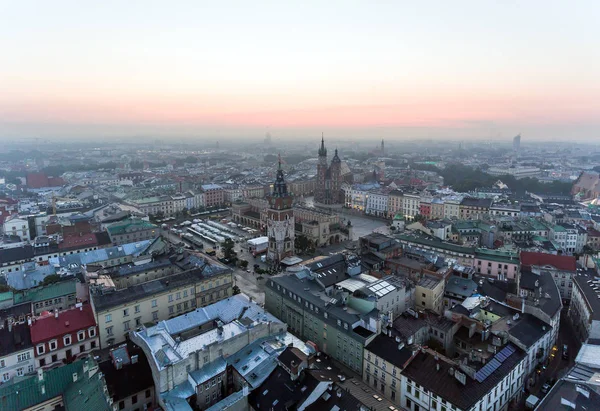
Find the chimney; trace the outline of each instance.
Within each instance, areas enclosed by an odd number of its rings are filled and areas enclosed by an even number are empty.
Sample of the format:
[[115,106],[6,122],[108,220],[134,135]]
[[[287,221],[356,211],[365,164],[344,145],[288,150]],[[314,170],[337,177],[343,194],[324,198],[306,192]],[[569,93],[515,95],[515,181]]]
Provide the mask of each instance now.
[[57,309],[55,312],[55,315],[54,315],[57,320],[58,318],[58,314],[59,316],[58,311]]
[[12,323],[10,320],[8,323],[8,331],[11,332],[12,330]]
[[69,321],[65,321],[65,327],[69,327],[70,323]]

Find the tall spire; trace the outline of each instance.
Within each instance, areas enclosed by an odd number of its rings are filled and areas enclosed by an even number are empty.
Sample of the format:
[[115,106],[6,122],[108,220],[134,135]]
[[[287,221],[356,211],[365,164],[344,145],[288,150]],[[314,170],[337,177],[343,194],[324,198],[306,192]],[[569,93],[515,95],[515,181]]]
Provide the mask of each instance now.
[[286,185],[283,173],[281,160],[281,156],[279,153],[278,160],[278,167],[276,175],[276,179],[274,183],[273,188],[272,197],[283,197],[287,196],[287,185]]
[[324,135],[322,132],[322,137],[321,146],[319,149],[318,153],[321,158],[321,156],[326,157],[327,155],[327,151],[324,144]]

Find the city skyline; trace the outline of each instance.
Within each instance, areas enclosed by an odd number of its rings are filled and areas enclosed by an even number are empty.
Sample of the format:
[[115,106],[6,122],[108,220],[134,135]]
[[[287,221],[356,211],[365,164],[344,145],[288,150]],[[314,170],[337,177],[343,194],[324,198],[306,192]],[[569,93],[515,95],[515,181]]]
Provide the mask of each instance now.
[[448,3],[375,5],[364,2],[292,3],[256,3],[200,4],[196,2],[179,2],[176,7],[160,2],[104,2],[100,4],[63,1],[50,4],[28,2],[0,4],[6,23],[0,28],[3,63],[0,69],[0,140],[27,137],[59,138],[120,137],[146,135],[167,138],[262,138],[267,131],[282,140],[326,134],[338,139],[374,136],[389,139],[509,139],[521,132],[526,141],[543,140],[594,141],[600,125],[600,53],[594,44],[600,33],[596,23],[600,8],[596,2],[585,2],[587,7],[573,8],[557,2],[494,5],[468,1],[458,6]]

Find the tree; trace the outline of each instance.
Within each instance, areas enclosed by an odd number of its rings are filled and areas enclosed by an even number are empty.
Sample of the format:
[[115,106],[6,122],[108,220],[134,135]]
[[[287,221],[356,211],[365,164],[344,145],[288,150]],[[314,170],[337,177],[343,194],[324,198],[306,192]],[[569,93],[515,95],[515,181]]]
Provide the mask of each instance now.
[[421,222],[426,220],[425,216],[424,216],[420,214],[416,214],[414,217],[414,221],[417,222]]
[[241,260],[240,263],[240,267],[244,269],[247,269],[248,265],[249,264],[247,260]]
[[223,253],[225,259],[231,261],[229,262],[235,261],[237,255],[234,249],[235,244],[232,239],[228,238],[221,244]]
[[582,250],[582,254],[593,255],[594,255],[594,249],[590,246],[586,244],[587,245],[584,245]]
[[241,292],[240,288],[236,285],[234,285],[232,289],[233,291],[233,295],[236,295],[241,293]]
[[300,235],[296,237],[295,238],[295,249],[299,252],[306,252],[310,246],[310,240],[303,234]]

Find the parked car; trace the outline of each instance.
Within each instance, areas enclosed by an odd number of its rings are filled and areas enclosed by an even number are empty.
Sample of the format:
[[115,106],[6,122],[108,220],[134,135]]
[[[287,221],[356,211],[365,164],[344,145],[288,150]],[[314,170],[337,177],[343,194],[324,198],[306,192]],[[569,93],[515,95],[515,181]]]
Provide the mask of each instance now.
[[545,383],[541,388],[541,393],[545,395],[550,391],[551,387],[552,386],[548,383]]
[[562,350],[562,357],[563,359],[568,360],[569,358],[568,345],[566,344],[564,344]]

